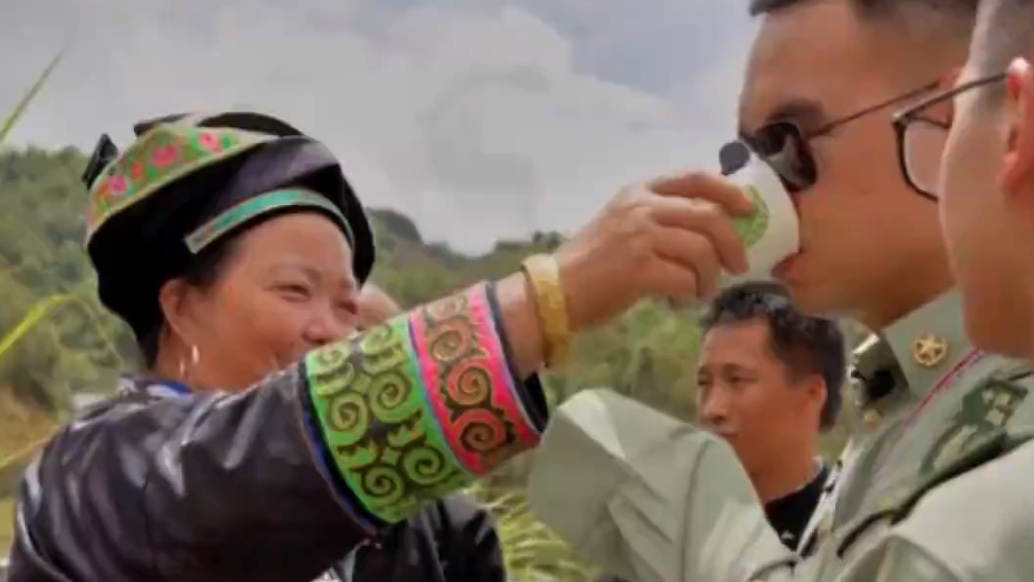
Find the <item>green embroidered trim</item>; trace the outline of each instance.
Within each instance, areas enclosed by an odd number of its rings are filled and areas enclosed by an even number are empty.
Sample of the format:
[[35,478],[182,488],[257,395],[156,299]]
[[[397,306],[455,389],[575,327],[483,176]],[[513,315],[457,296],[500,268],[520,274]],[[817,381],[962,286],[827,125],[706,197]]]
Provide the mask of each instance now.
[[126,208],[142,200],[175,180],[209,165],[238,155],[260,144],[275,139],[275,136],[227,128],[200,128],[178,123],[159,124],[143,135],[104,170],[91,187],[87,215],[87,243],[106,221]]
[[310,395],[325,443],[349,488],[369,512],[388,523],[397,523],[411,516],[428,501],[439,498],[468,484],[472,479],[456,458],[442,436],[428,401],[410,334],[408,316],[403,315],[352,340],[325,347],[306,356],[305,365]]
[[290,207],[299,207],[320,208],[333,214],[345,231],[350,245],[354,247],[354,239],[348,221],[338,208],[324,196],[305,189],[286,189],[273,191],[245,200],[231,207],[196,229],[185,238],[185,242],[191,253],[196,254],[232,229],[254,217],[278,209]]

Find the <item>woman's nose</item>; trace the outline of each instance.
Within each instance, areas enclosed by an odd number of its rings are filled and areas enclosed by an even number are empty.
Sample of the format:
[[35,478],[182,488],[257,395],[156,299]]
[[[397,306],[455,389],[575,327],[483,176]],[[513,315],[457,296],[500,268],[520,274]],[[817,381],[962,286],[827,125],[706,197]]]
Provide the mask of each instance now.
[[327,306],[318,310],[310,317],[304,330],[304,339],[309,343],[315,346],[321,346],[345,339],[355,328],[354,318],[348,321],[336,314],[332,307]]

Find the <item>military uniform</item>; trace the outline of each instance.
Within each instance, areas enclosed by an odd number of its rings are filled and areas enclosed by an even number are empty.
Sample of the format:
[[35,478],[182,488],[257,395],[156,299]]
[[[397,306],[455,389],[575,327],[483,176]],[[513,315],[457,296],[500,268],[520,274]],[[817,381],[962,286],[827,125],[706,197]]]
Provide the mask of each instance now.
[[[964,335],[960,297],[952,292],[933,301],[890,326],[855,359],[863,421],[843,459],[843,470],[827,504],[819,509],[815,554],[801,559],[780,548],[746,476],[729,447],[717,438],[605,391],[580,395],[559,408],[538,452],[529,495],[540,516],[586,554],[634,580],[768,580],[1009,580],[1027,558],[1032,517],[1000,500],[995,483],[1034,467],[1034,451],[1023,444],[1024,427],[1034,423],[1034,385],[1029,364],[975,351]],[[987,552],[977,559],[956,550],[968,544]],[[1017,547],[1016,555],[1001,559],[1002,548]],[[972,512],[960,509],[978,499]]]

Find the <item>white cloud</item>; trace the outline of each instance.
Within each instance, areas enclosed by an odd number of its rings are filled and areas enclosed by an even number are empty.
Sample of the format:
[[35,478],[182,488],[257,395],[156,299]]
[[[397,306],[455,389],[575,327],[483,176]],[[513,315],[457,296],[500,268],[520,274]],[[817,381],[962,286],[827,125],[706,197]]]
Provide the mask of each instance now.
[[[618,9],[596,10],[597,3],[569,1],[551,7],[533,0],[520,3],[451,1],[423,2],[388,1],[208,2],[185,0],[174,3],[112,1],[90,5],[67,0],[16,3],[11,18],[0,18],[0,63],[13,87],[26,87],[61,42],[66,30],[78,30],[72,52],[15,133],[12,141],[52,147],[71,143],[87,149],[104,130],[125,144],[133,121],[181,110],[250,107],[277,114],[325,141],[341,157],[347,173],[367,205],[389,205],[412,215],[428,239],[443,239],[466,251],[483,250],[499,237],[523,236],[532,229],[575,228],[625,183],[679,166],[711,165],[718,145],[730,129],[743,49],[742,37],[681,56],[670,54],[670,42],[651,37],[650,30],[672,30],[672,12],[661,10],[652,29],[643,4],[628,5],[630,28],[612,20],[623,15]],[[655,53],[658,69],[622,72],[601,65],[600,54],[620,54],[618,45],[586,32],[597,26],[625,35],[640,64]],[[17,90],[0,91],[0,108],[15,102]],[[668,64],[682,80],[661,82]],[[749,33],[744,16],[729,30]]]

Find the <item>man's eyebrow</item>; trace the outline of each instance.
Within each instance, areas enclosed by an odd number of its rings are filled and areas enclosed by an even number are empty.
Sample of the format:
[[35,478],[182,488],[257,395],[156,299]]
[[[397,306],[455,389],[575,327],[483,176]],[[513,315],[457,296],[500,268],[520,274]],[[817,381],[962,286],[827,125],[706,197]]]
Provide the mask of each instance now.
[[[784,121],[794,121],[806,132],[822,126],[826,121],[826,111],[820,102],[812,99],[804,98],[793,98],[782,101],[765,116],[764,121],[757,127],[762,127],[773,122]],[[746,128],[741,125],[738,132],[741,137],[750,135]]]
[[738,362],[729,362],[724,364],[719,368],[724,372],[745,372],[752,373],[755,371],[752,367],[742,364]]

